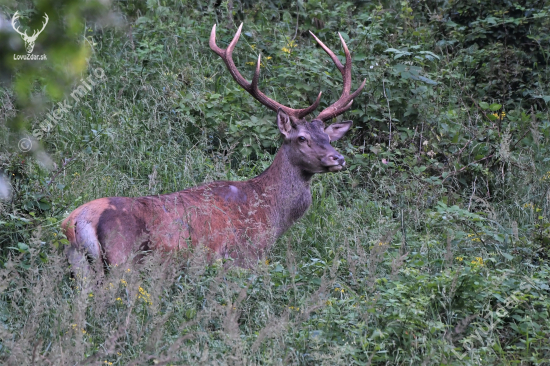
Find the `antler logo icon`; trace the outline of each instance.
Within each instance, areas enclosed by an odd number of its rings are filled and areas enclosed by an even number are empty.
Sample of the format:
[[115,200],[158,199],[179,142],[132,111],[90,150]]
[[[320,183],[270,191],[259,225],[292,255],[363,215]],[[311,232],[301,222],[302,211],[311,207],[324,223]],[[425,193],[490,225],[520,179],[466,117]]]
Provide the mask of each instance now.
[[44,29],[47,24],[49,19],[47,14],[44,14],[44,17],[45,21],[41,30],[37,32],[36,30],[34,31],[32,36],[28,36],[25,29],[25,32],[23,33],[19,31],[15,24],[15,21],[19,19],[19,15],[17,11],[13,16],[12,21],[12,26],[16,32],[20,34],[22,37],[25,44],[25,46],[27,53],[31,54],[34,48],[36,39],[38,36]]

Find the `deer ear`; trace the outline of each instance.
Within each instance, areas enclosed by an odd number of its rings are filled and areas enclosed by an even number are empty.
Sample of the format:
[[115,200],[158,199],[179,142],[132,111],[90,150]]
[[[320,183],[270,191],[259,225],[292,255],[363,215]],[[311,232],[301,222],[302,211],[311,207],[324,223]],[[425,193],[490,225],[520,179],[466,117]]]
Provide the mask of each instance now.
[[324,132],[329,136],[330,140],[331,141],[335,141],[341,138],[351,127],[353,122],[351,121],[343,121],[345,122],[331,124],[331,125],[325,128]]
[[278,110],[277,119],[277,124],[280,131],[285,137],[288,137],[293,126],[289,116],[281,109]]

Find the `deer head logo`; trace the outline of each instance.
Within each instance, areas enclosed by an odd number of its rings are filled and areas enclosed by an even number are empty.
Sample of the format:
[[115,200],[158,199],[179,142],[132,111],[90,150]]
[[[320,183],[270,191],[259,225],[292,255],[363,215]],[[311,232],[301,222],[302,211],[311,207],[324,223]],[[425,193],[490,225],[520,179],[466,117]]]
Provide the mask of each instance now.
[[15,21],[19,19],[19,15],[17,11],[13,16],[12,21],[12,26],[16,32],[20,34],[22,37],[25,44],[25,47],[28,54],[32,53],[35,43],[36,39],[38,36],[44,29],[47,24],[49,19],[47,14],[44,14],[44,16],[45,22],[44,22],[41,30],[37,32],[36,30],[34,31],[32,36],[28,36],[25,29],[25,32],[23,33],[19,31],[15,24]]

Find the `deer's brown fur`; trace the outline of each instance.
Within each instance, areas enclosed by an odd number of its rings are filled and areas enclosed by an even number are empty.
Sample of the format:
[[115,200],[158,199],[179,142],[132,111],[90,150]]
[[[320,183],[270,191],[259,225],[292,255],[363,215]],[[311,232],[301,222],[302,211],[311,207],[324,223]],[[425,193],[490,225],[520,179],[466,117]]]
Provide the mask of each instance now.
[[[256,263],[276,240],[305,213],[311,203],[310,182],[315,173],[338,172],[345,167],[345,160],[329,143],[341,137],[351,128],[351,121],[333,124],[325,128],[323,120],[331,118],[349,108],[351,65],[346,64],[344,75],[345,84],[341,99],[310,123],[303,119],[304,110],[282,109],[281,105],[264,96],[256,98],[272,109],[277,108],[277,124],[284,140],[271,166],[260,175],[247,181],[217,181],[169,194],[134,198],[124,197],[101,198],[87,203],[74,210],[61,224],[70,244],[66,253],[75,270],[87,271],[89,267],[88,259],[95,259],[96,266],[120,264],[127,260],[132,252],[154,250],[171,251],[199,245],[206,247],[210,258],[233,258],[240,266],[250,266]],[[227,51],[215,48],[215,27],[211,39],[211,46],[226,62],[235,80],[254,96],[258,96],[257,77],[247,86],[232,62],[231,53],[241,28]],[[347,58],[350,62],[349,52],[342,39]]]

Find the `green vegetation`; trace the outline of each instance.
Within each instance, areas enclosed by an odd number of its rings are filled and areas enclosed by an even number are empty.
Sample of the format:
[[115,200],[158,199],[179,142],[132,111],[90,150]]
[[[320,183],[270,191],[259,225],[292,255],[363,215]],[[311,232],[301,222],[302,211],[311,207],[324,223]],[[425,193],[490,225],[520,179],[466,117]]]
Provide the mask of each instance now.
[[[550,6],[544,0],[395,1],[274,0],[205,2],[179,0],[94,2],[40,0],[34,2],[4,1],[0,9],[7,19],[19,10],[21,22],[38,28],[46,11],[50,22],[38,38],[34,53],[48,55],[48,61],[15,61],[12,53],[25,53],[20,36],[7,27],[0,29],[0,102],[0,195],[11,184],[12,197],[0,202],[0,363],[9,365],[44,364],[182,365],[192,364],[333,365],[468,364],[537,365],[550,364],[550,117],[548,107],[550,100]],[[245,25],[233,59],[249,79],[258,53],[262,53],[261,89],[276,100],[295,108],[310,105],[320,89],[323,93],[321,109],[339,98],[342,76],[308,34],[310,29],[340,56],[339,31],[353,53],[354,88],[367,77],[365,89],[344,118],[355,122],[349,137],[336,144],[348,161],[349,171],[315,177],[312,189],[313,205],[304,217],[276,244],[265,263],[250,271],[206,263],[202,252],[187,259],[150,256],[141,267],[112,268],[98,288],[84,289],[72,280],[62,251],[67,242],[60,230],[60,221],[80,204],[104,196],[136,196],[171,192],[217,179],[245,180],[267,168],[279,144],[274,115],[235,84],[220,59],[207,46],[212,24],[218,23],[218,44],[224,48],[242,20]],[[70,96],[89,75],[97,83],[76,101]],[[37,137],[30,152],[24,153],[16,146],[25,133]],[[43,123],[66,99],[70,105],[56,123]]]

